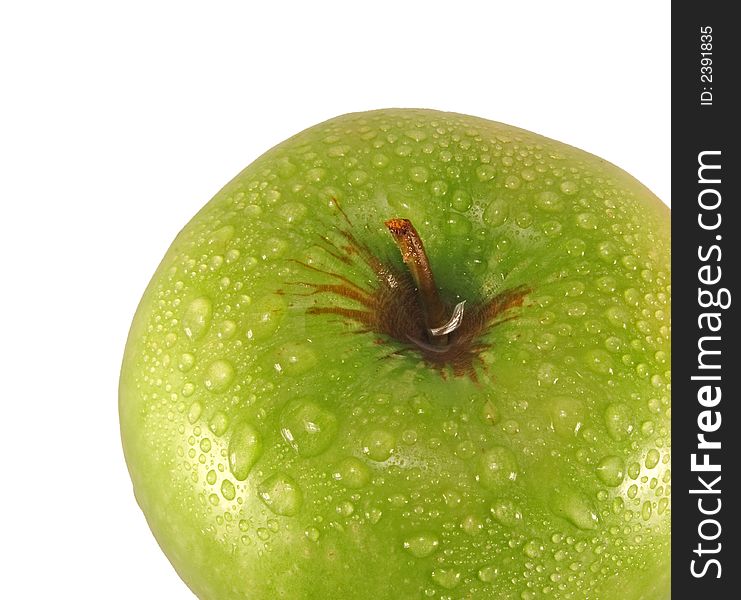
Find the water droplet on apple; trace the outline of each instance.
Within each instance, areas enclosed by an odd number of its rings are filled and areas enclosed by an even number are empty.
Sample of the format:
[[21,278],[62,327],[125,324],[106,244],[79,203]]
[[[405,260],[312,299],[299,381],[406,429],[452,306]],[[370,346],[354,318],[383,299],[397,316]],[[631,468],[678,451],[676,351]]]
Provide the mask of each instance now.
[[635,257],[631,255],[626,255],[622,257],[621,262],[625,269],[629,271],[635,271],[637,267],[637,262]]
[[474,536],[482,532],[484,525],[483,521],[479,517],[475,515],[467,515],[462,521],[460,527],[466,534],[470,536]]
[[496,170],[494,166],[489,164],[482,164],[477,167],[476,172],[477,178],[482,182],[486,182],[492,180],[496,174]]
[[349,501],[342,501],[336,508],[336,512],[340,515],[345,517],[349,517],[354,513],[355,509],[354,505]]
[[598,244],[597,249],[598,256],[603,260],[607,262],[614,262],[614,256],[617,251],[613,242],[608,240]]
[[282,256],[285,251],[289,246],[288,242],[286,240],[276,237],[271,237],[265,240],[265,241],[262,259],[274,259]]
[[218,337],[222,339],[231,339],[235,335],[237,328],[236,322],[227,319],[221,322],[218,327]]
[[182,326],[187,336],[192,339],[197,339],[203,336],[206,332],[210,324],[212,316],[212,303],[208,298],[200,297],[191,301],[186,308],[182,320]]
[[507,203],[502,200],[493,200],[486,208],[483,213],[483,218],[486,223],[492,227],[496,227],[503,224],[507,219],[509,210]]
[[229,423],[229,419],[226,414],[220,411],[216,411],[210,420],[208,425],[210,430],[217,436],[223,435],[226,431],[228,427]]
[[596,528],[598,521],[598,515],[587,498],[578,492],[571,490],[560,491],[556,490],[552,496],[551,505],[551,510],[558,516],[566,519],[579,529],[586,530],[591,530]]
[[637,289],[633,288],[628,288],[623,294],[627,304],[631,306],[635,307],[639,305],[641,301],[641,294]]
[[446,589],[453,589],[458,586],[461,580],[461,573],[454,569],[446,569],[440,568],[432,571],[431,576],[434,582]]
[[312,349],[303,344],[289,343],[281,347],[278,351],[276,358],[276,366],[276,370],[289,375],[300,375],[306,373],[317,364],[317,360],[316,355]]
[[460,505],[462,501],[462,497],[458,490],[450,489],[443,492],[442,496],[445,503],[449,508],[454,508]]
[[495,425],[499,422],[500,418],[500,411],[491,399],[487,399],[484,403],[481,410],[481,418],[483,422],[487,425],[491,426]]
[[538,336],[536,343],[538,349],[545,351],[551,351],[557,345],[558,339],[555,335],[545,332]]
[[657,511],[659,515],[663,514],[668,507],[669,505],[669,500],[667,497],[662,497],[659,501],[658,506],[658,510]]
[[203,438],[200,442],[199,446],[202,452],[207,453],[211,450],[212,445],[210,439],[206,438]]
[[621,339],[615,336],[610,336],[605,340],[604,344],[606,349],[611,352],[615,353],[621,351],[619,350],[623,347],[623,343]]
[[229,241],[233,238],[235,231],[234,227],[231,225],[226,225],[212,232],[208,240],[208,245],[214,247],[220,251],[224,248]]
[[479,472],[478,479],[488,490],[497,490],[506,485],[516,480],[518,472],[517,462],[514,453],[509,449],[503,446],[496,446],[484,452],[479,462]]
[[255,218],[260,216],[263,211],[261,206],[254,204],[250,204],[244,207],[244,214],[251,218]]
[[211,258],[208,262],[209,268],[213,271],[217,270],[223,265],[224,259],[222,255],[216,255],[211,257]]
[[579,187],[578,183],[569,180],[565,180],[560,184],[559,189],[565,194],[570,195],[575,193],[578,191]]
[[478,579],[484,583],[492,583],[496,580],[499,575],[499,568],[494,565],[487,565],[480,568],[477,573]]
[[472,202],[470,194],[465,190],[459,189],[454,192],[452,196],[451,203],[454,209],[460,212],[466,212],[471,208]]
[[652,502],[647,500],[643,503],[641,512],[642,520],[647,521],[651,518],[652,512]]
[[475,444],[469,440],[463,440],[456,445],[455,451],[455,455],[460,458],[464,460],[469,460],[475,456],[476,452]]
[[348,183],[353,186],[360,186],[364,184],[367,180],[368,176],[366,172],[362,170],[353,170],[348,176]]
[[515,435],[520,432],[520,428],[519,424],[516,420],[510,419],[502,423],[502,430],[509,435]]
[[337,431],[337,420],[334,414],[311,401],[294,400],[288,403],[281,414],[280,423],[280,430],[283,437],[300,456],[307,457],[315,456],[326,450],[330,445]]
[[562,396],[559,396],[552,399],[550,403],[549,411],[551,419],[551,426],[558,435],[565,437],[573,437],[577,435],[583,426],[586,419],[586,410],[582,402],[576,399]]
[[217,480],[217,476],[216,471],[212,469],[213,470],[209,470],[206,476],[206,480],[209,485],[213,485],[215,484]]
[[522,229],[527,229],[531,227],[533,223],[533,216],[529,212],[525,211],[518,214],[515,219],[515,223]]
[[416,430],[405,430],[402,434],[402,441],[406,444],[411,446],[416,443],[418,438]]
[[584,316],[587,312],[588,308],[586,304],[582,302],[573,302],[566,305],[566,313],[571,317],[580,317]]
[[562,225],[558,221],[553,220],[547,222],[542,225],[542,229],[544,234],[550,237],[553,237],[559,235],[562,229]]
[[497,499],[491,506],[490,511],[494,519],[503,526],[509,527],[513,527],[523,522],[523,516],[520,509],[512,499]]
[[188,419],[189,423],[193,424],[199,419],[202,412],[202,405],[197,401],[192,403],[189,409],[188,414]]
[[658,450],[653,448],[648,451],[645,460],[645,465],[647,469],[651,469],[655,468],[658,464],[660,459],[660,454]]
[[307,207],[303,204],[296,202],[288,202],[284,204],[276,211],[279,217],[282,218],[285,223],[289,225],[293,225],[302,221],[307,211]]
[[586,243],[582,240],[577,238],[573,238],[564,243],[564,248],[569,256],[574,257],[580,257],[584,256],[586,249]]
[[557,212],[563,210],[563,201],[560,195],[552,191],[544,191],[537,196],[536,201],[536,205],[541,209],[547,212]]
[[609,322],[616,327],[622,329],[626,328],[630,320],[630,316],[624,308],[617,306],[613,306],[606,311],[606,315]]
[[425,131],[421,129],[411,129],[404,132],[405,136],[417,142],[423,141],[428,137]]
[[613,499],[612,508],[613,513],[617,514],[621,514],[624,509],[624,499],[620,496],[618,496]]
[[234,500],[236,493],[236,489],[233,483],[227,479],[223,479],[221,486],[221,492],[223,497],[228,501]]
[[232,432],[228,447],[228,458],[230,470],[235,478],[239,481],[244,481],[248,476],[252,468],[260,456],[262,449],[262,443],[261,438],[257,430],[249,423],[243,421],[236,426]]
[[612,358],[605,350],[597,349],[590,349],[585,354],[584,359],[589,368],[593,371],[600,374],[608,374],[612,372]]
[[441,197],[445,195],[448,190],[448,186],[446,182],[441,180],[436,180],[430,183],[430,191],[433,197]]
[[598,225],[598,221],[595,215],[588,212],[577,214],[576,220],[577,226],[583,229],[590,230],[596,230]]
[[363,487],[369,483],[370,479],[370,472],[367,466],[356,457],[347,457],[337,464],[332,474],[333,478],[347,487],[351,489],[358,489]]
[[468,235],[472,228],[472,224],[470,220],[463,215],[451,212],[447,215],[446,224],[447,229],[450,235],[456,237],[464,237]]
[[195,363],[195,357],[190,353],[183,353],[178,362],[178,369],[182,372],[187,372],[191,370]]
[[350,153],[352,149],[350,145],[346,144],[337,144],[330,147],[327,152],[328,156],[333,158],[342,157]]
[[[614,294],[617,288],[617,283],[614,277],[608,276],[604,276],[599,278],[598,278],[596,282],[598,290],[604,293],[609,294]],[[610,316],[610,311],[619,307],[613,307],[605,313],[608,317],[608,321]]]
[[302,502],[302,492],[294,480],[287,475],[279,472],[272,475],[259,484],[257,490],[259,496],[266,506],[275,514],[285,516],[293,516],[297,514],[300,509]]
[[428,180],[429,172],[427,168],[419,165],[414,165],[409,170],[409,176],[410,180],[416,183],[424,183]]
[[416,533],[406,538],[403,543],[403,548],[416,558],[424,558],[433,554],[438,549],[440,541],[437,535],[429,532]]
[[310,527],[305,530],[305,534],[308,539],[313,542],[317,542],[320,537],[320,531],[315,527]]
[[447,163],[451,161],[453,157],[453,155],[450,151],[446,150],[442,150],[439,154],[440,161],[444,162],[442,163]]
[[377,153],[372,156],[371,163],[375,167],[381,169],[387,166],[389,162],[388,158],[385,154]]
[[255,301],[250,307],[249,312],[247,332],[247,338],[254,340],[262,340],[271,337],[278,329],[285,315],[286,308],[286,304],[282,297],[272,294]]
[[383,515],[383,511],[379,508],[375,506],[370,508],[366,512],[366,516],[371,524],[377,524],[381,519]]
[[606,409],[604,415],[605,423],[609,434],[615,441],[622,441],[632,434],[634,427],[634,418],[632,409],[627,404],[621,403],[611,403]]
[[384,430],[374,430],[367,435],[363,443],[363,453],[373,460],[378,462],[382,462],[388,459],[394,451],[396,441],[392,434]]
[[560,377],[559,370],[553,363],[544,362],[538,367],[537,378],[541,385],[555,385]]
[[536,179],[537,175],[535,171],[531,169],[525,168],[527,169],[523,169],[520,173],[520,176],[526,181],[532,181]]
[[526,556],[533,559],[538,558],[541,556],[545,548],[541,540],[537,539],[533,539],[524,544],[523,551]]
[[216,393],[225,391],[233,381],[235,374],[234,369],[229,361],[223,359],[219,359],[210,364],[206,372],[204,379],[204,386],[210,391]]
[[319,183],[326,175],[326,169],[319,167],[318,167],[307,170],[305,173],[306,180],[310,183]]
[[514,175],[510,175],[505,178],[504,184],[506,188],[511,190],[518,189],[521,184],[520,179]]
[[655,425],[652,421],[648,420],[641,423],[641,432],[643,436],[648,437],[654,433],[655,429]]
[[625,461],[619,456],[612,455],[602,458],[596,469],[598,479],[608,487],[616,487],[621,484],[625,476]]

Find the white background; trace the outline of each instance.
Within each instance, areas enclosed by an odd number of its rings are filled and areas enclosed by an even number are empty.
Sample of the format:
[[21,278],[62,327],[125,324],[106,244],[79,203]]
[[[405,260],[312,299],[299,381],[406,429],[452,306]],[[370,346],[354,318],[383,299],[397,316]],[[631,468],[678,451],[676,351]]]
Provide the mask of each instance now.
[[192,599],[158,548],[134,500],[120,447],[117,418],[117,376],[129,322],[151,274],[178,230],[226,182],[262,152],[301,129],[341,113],[390,106],[428,107],[467,113],[520,126],[588,150],[630,171],[668,204],[670,199],[670,10],[668,1],[453,2],[413,1],[333,2],[80,2],[6,2],[0,9],[0,328],[1,563],[0,596],[9,599]]

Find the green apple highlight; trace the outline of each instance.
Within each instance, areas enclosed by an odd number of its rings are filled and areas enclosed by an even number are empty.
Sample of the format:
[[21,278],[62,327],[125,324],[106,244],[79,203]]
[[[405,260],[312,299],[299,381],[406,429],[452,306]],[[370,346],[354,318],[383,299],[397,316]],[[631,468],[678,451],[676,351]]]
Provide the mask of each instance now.
[[627,600],[668,598],[670,567],[670,230],[668,209],[642,185],[615,166],[585,152],[517,128],[469,116],[425,110],[392,109],[345,115],[308,129],[267,152],[222,189],[178,235],[148,286],[131,327],[119,383],[122,443],[137,499],[157,540],[181,577],[201,600],[598,598]]

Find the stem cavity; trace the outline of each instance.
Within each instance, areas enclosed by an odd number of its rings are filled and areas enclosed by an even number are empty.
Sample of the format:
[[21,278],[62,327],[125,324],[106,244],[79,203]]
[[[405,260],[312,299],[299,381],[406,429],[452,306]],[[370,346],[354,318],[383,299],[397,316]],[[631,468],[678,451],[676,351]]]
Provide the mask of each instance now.
[[[446,377],[448,372],[478,381],[476,365],[486,368],[480,356],[491,345],[484,337],[491,327],[518,317],[512,310],[522,306],[530,288],[522,285],[500,291],[492,297],[459,302],[453,307],[441,299],[425,249],[419,234],[408,219],[394,218],[384,222],[401,253],[406,271],[380,260],[371,248],[355,237],[352,222],[336,204],[349,229],[338,228],[335,235],[322,237],[328,255],[350,267],[367,268],[375,274],[375,285],[362,286],[341,273],[296,261],[310,273],[323,274],[329,281],[298,281],[294,283],[310,290],[306,293],[296,295],[323,298],[307,308],[307,314],[333,316],[356,324],[356,333],[374,333],[385,337],[376,341],[383,344],[392,339],[403,346],[388,356],[401,356],[415,351],[428,364]],[[357,307],[347,306],[350,301]]]

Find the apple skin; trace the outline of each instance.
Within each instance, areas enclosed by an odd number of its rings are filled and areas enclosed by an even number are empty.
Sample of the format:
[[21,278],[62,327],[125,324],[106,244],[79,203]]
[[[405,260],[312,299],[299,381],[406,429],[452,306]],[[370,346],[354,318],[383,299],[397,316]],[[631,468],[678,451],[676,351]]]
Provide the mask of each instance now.
[[[221,190],[177,236],[147,288],[132,324],[122,367],[119,404],[123,447],[137,500],[156,539],[184,581],[201,600],[539,598],[656,599],[670,596],[670,212],[653,194],[622,170],[588,153],[523,130],[470,116],[426,110],[390,109],[341,116],[304,131],[262,155]],[[374,285],[372,274],[336,240],[348,228],[384,262],[403,264],[383,222],[393,217],[411,218],[425,243],[441,294],[453,301],[479,299],[522,284],[531,290],[511,318],[486,330],[474,377],[434,369],[413,352],[395,353],[402,345],[339,317],[308,312],[318,304],[357,308],[357,303],[305,284],[333,283],[332,271],[367,289]]]

